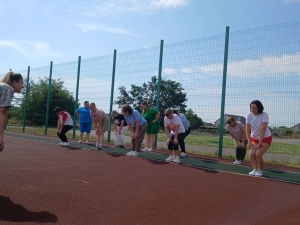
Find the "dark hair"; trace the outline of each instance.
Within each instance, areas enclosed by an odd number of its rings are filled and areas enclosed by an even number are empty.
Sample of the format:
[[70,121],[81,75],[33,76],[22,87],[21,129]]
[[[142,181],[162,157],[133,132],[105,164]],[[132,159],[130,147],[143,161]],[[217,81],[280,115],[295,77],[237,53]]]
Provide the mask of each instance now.
[[[147,101],[142,101],[141,103],[142,105],[146,105],[146,106],[148,109],[149,111],[149,107]],[[144,115],[145,111],[146,110],[143,110],[142,115]]]
[[84,104],[89,103],[89,101],[85,101]]
[[172,110],[174,114],[179,114],[179,110],[175,109]]
[[54,111],[56,113],[61,112],[59,111],[64,111],[64,109],[60,107],[56,107]]
[[228,124],[231,124],[232,122],[236,122],[236,119],[233,117],[228,117],[226,120],[227,125]]
[[254,104],[256,105],[258,109],[258,113],[262,113],[264,109],[263,105],[262,104],[259,100],[253,100],[250,104],[250,112],[251,110],[251,105]]
[[95,103],[93,102],[91,102],[90,105],[94,105],[92,106],[96,107]]
[[133,110],[131,106],[127,104],[126,104],[122,106],[122,113],[127,112],[131,115],[133,112]]

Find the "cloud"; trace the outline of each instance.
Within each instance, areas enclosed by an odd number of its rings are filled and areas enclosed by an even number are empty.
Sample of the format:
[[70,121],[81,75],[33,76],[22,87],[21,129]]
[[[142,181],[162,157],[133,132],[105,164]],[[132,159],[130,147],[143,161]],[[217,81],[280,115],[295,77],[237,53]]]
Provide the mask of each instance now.
[[121,14],[130,13],[136,12],[146,14],[152,14],[158,11],[165,10],[172,8],[181,8],[189,4],[191,0],[113,0],[99,1],[99,0],[93,2],[86,6],[86,5],[79,6],[79,5],[68,8],[65,12],[76,13],[80,12],[80,14],[92,17],[97,17],[101,16],[110,17],[115,17]]
[[176,69],[170,68],[165,68],[162,70],[162,74],[168,74],[169,75],[176,74]]
[[39,41],[35,42],[24,40],[20,41],[12,40],[0,40],[0,47],[9,47],[18,51],[25,56],[32,59],[36,59],[41,57],[45,57],[49,56],[54,57],[61,57],[61,55],[59,54],[52,53],[50,50],[50,46],[48,43],[40,42]]
[[90,24],[78,23],[74,23],[74,25],[80,28],[83,32],[87,32],[92,30],[96,30],[104,32],[113,33],[128,35],[138,36],[140,36],[129,31],[124,28],[113,27],[109,27],[99,24]]
[[[265,76],[284,75],[295,74],[300,75],[300,63],[299,65],[300,57],[300,52],[292,55],[283,55],[279,57],[265,56],[261,57],[257,59],[246,59],[239,61],[231,62],[229,61],[227,65],[227,72],[228,76],[243,77],[254,77]],[[212,64],[204,66],[198,66],[198,72],[205,73],[211,73],[209,74],[219,73],[223,71],[223,63],[215,63],[217,64]]]

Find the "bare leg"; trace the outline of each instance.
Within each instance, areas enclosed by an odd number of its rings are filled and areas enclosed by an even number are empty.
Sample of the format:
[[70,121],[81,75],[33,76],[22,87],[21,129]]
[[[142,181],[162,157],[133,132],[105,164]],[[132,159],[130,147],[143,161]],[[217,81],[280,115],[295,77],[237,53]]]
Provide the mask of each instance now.
[[155,141],[155,134],[150,134],[151,141],[151,145],[152,149],[154,149]]
[[100,142],[100,132],[97,136],[96,140],[96,144],[99,144]]
[[150,145],[151,136],[152,135],[148,134],[147,133],[146,144],[147,149],[149,149]]
[[102,145],[104,142],[104,135],[105,131],[103,132],[102,130],[100,133],[100,144]]
[[84,132],[80,132],[80,139],[78,140],[82,141],[83,136]]
[[267,151],[269,148],[271,146],[265,143],[262,143],[262,146],[258,149],[257,149],[256,153],[256,157],[257,167],[259,168],[256,168],[261,170],[263,166],[263,157],[262,157],[265,152],[267,152]]
[[256,151],[257,151],[256,149],[258,145],[257,143],[252,142],[253,146],[253,149],[249,149],[249,155],[251,163],[254,169],[258,169],[258,167],[256,157]]
[[180,155],[180,151],[178,150],[174,150],[176,156],[179,156]]
[[86,133],[86,137],[87,141],[89,141],[90,133]]

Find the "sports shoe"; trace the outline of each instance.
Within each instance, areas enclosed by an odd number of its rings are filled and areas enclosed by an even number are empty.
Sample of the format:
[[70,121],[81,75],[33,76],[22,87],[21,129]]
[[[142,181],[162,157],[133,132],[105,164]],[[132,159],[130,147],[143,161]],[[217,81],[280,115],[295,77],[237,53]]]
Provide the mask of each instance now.
[[239,160],[235,160],[237,161],[233,162],[233,164],[237,164]]
[[180,163],[180,159],[179,156],[176,156],[173,162],[178,163]]
[[90,141],[86,141],[87,145],[89,142]]
[[257,171],[257,169],[254,169],[253,171],[249,173],[249,175],[254,176],[255,176],[255,175]]
[[242,162],[242,160],[237,160],[239,161],[235,164],[238,165],[242,165],[243,160]]
[[81,139],[80,141],[79,139],[78,143],[82,143]]
[[132,156],[132,155],[134,151],[131,151],[127,153],[128,156]]
[[181,157],[186,157],[186,153],[184,152],[182,152],[180,156]]
[[153,150],[151,147],[147,150],[150,152],[154,151]]
[[139,155],[137,151],[133,151],[133,154],[132,152],[131,156],[138,157]]
[[175,157],[170,155],[169,156],[166,160],[168,162],[174,161]]
[[124,146],[122,145],[120,145],[117,147],[124,148]]
[[57,144],[60,145],[61,145],[65,142],[61,142],[59,143]]
[[142,148],[142,151],[148,151],[148,148],[146,146],[143,150]]
[[64,142],[60,145],[65,146],[69,146],[69,142]]
[[256,173],[255,174],[256,177],[261,177],[263,174],[262,170],[258,169]]

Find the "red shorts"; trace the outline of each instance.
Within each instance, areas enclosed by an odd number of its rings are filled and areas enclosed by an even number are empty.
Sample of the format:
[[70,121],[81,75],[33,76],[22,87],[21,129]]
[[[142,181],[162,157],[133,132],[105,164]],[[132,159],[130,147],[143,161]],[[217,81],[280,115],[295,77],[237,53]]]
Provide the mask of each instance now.
[[[264,143],[268,143],[266,144],[271,145],[272,139],[272,135],[268,137],[263,139],[262,142]],[[259,141],[260,140],[257,140],[251,137],[251,142],[257,143],[258,145]]]

